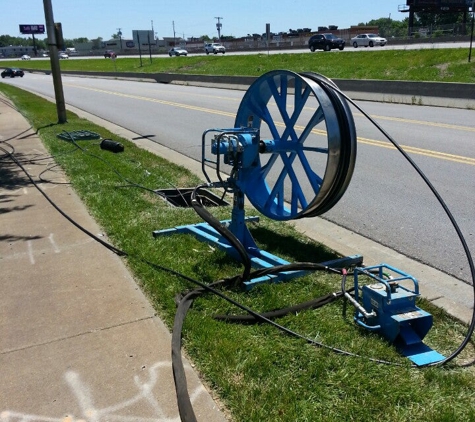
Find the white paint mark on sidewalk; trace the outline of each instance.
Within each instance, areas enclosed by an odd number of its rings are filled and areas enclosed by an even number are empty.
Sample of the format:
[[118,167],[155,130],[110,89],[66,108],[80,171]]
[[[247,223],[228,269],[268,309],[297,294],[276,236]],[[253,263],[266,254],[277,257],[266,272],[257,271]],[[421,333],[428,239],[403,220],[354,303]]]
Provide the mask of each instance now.
[[[70,404],[74,407],[79,407],[80,415],[76,416],[69,412],[65,412],[61,417],[37,415],[9,410],[0,411],[0,422],[137,422],[180,422],[180,416],[177,408],[171,409],[167,411],[161,402],[167,403],[174,397],[174,390],[164,389],[162,378],[171,370],[171,361],[165,361],[157,362],[149,367],[148,371],[132,377],[137,391],[129,398],[101,408],[95,405],[95,398],[93,389],[82,379],[80,374],[74,371],[68,371],[64,374],[64,378],[67,383],[74,398]],[[190,398],[193,403],[198,400],[198,396],[206,392],[205,388],[201,385],[191,391]],[[150,416],[144,416],[129,414],[134,411],[141,410]],[[187,364],[185,369],[192,370]]]
[[49,236],[49,240],[52,245],[55,252],[56,253],[60,253],[60,250],[53,238],[54,236],[52,232]]
[[32,241],[30,240],[28,240],[27,243],[28,250],[28,254],[30,259],[30,262],[33,266],[35,263],[35,261],[33,251]]

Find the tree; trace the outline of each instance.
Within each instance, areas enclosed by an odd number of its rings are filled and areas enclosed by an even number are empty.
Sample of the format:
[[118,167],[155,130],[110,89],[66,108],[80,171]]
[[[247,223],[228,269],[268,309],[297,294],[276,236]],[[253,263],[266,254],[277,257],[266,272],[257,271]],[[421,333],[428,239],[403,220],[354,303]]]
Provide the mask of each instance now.
[[35,37],[35,41],[33,41],[33,36],[26,38],[18,37],[14,37],[7,35],[0,35],[0,47],[17,46],[27,46],[36,47],[37,50],[42,50],[47,49],[47,44],[45,39],[39,39]]
[[90,42],[88,41],[90,40],[86,37],[78,37],[80,38],[76,38],[72,40],[74,42],[72,43],[78,44]]
[[384,18],[374,19],[366,23],[359,23],[358,26],[377,26],[379,29],[379,35],[387,38],[393,36],[397,37],[399,36],[403,36],[407,33],[408,21],[408,17],[401,21],[395,20],[385,17]]
[[92,41],[92,49],[100,49],[102,48],[102,44],[103,38],[101,37],[99,37],[90,41]]
[[428,12],[424,13],[416,13],[417,21],[418,25],[426,27],[433,26],[451,25],[463,22],[463,13],[459,12],[447,13],[449,12],[441,13],[435,13]]
[[[0,47],[6,47],[11,45],[16,46],[33,46],[33,37],[26,38],[18,37],[14,37],[7,35],[0,35]],[[44,49],[46,45],[45,40],[39,39],[35,37],[35,43],[38,49]]]

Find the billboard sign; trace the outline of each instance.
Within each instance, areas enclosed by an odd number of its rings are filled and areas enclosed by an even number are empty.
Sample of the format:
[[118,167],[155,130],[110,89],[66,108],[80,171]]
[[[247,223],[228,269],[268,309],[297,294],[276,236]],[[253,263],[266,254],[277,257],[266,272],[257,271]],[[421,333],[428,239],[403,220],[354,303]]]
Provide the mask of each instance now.
[[407,0],[406,5],[422,9],[430,9],[448,11],[462,11],[471,6],[472,0]]
[[449,7],[460,8],[469,7],[468,1],[466,0],[441,0],[440,2],[440,6],[443,7]]
[[134,30],[132,31],[133,35],[133,42],[137,45],[150,45],[155,45],[156,43],[154,36],[154,32],[150,30]]
[[44,34],[45,32],[45,26],[40,24],[31,24],[27,25],[25,24],[21,24],[19,25],[20,33],[25,34]]

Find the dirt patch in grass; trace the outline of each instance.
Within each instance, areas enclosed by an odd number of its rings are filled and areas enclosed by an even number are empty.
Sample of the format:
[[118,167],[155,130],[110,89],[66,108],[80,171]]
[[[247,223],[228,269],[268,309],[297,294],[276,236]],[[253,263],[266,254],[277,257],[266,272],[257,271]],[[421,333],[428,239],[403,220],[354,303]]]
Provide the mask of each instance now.
[[439,71],[440,77],[442,78],[452,75],[448,72],[449,64],[450,63],[442,63],[435,66]]
[[199,61],[201,62],[197,62],[192,65],[185,66],[181,66],[180,69],[182,71],[190,71],[201,68],[205,67],[208,63],[204,61]]

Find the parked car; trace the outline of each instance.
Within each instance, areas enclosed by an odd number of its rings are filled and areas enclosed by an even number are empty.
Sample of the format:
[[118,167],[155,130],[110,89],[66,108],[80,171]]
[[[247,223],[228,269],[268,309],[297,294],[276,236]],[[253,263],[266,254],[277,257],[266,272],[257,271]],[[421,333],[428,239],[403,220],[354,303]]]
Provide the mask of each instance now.
[[28,55],[23,55],[22,57],[21,55],[21,60],[29,60],[32,58]]
[[226,51],[225,47],[221,44],[217,43],[207,43],[209,44],[205,44],[204,51],[205,49],[206,54],[212,53],[217,54],[217,53],[221,53],[224,55]]
[[23,77],[24,75],[24,74],[23,70],[16,68],[5,68],[1,73],[1,77],[4,78],[8,76],[12,78],[18,76]]
[[372,47],[376,45],[384,46],[387,44],[387,40],[384,38],[376,34],[370,34],[360,34],[350,39],[354,48],[356,48],[361,46],[368,47]]
[[115,58],[117,57],[117,53],[112,50],[106,50],[104,54],[104,58]]
[[170,57],[175,56],[187,56],[188,52],[187,50],[181,47],[172,47],[169,51],[168,53]]
[[59,54],[59,59],[69,59],[69,55],[67,53],[63,52],[62,52],[60,53]]
[[308,43],[309,49],[313,52],[318,49],[323,49],[321,50],[327,51],[338,48],[339,50],[343,50],[345,46],[345,41],[331,33],[325,33],[323,34],[318,34],[314,35],[309,39]]

